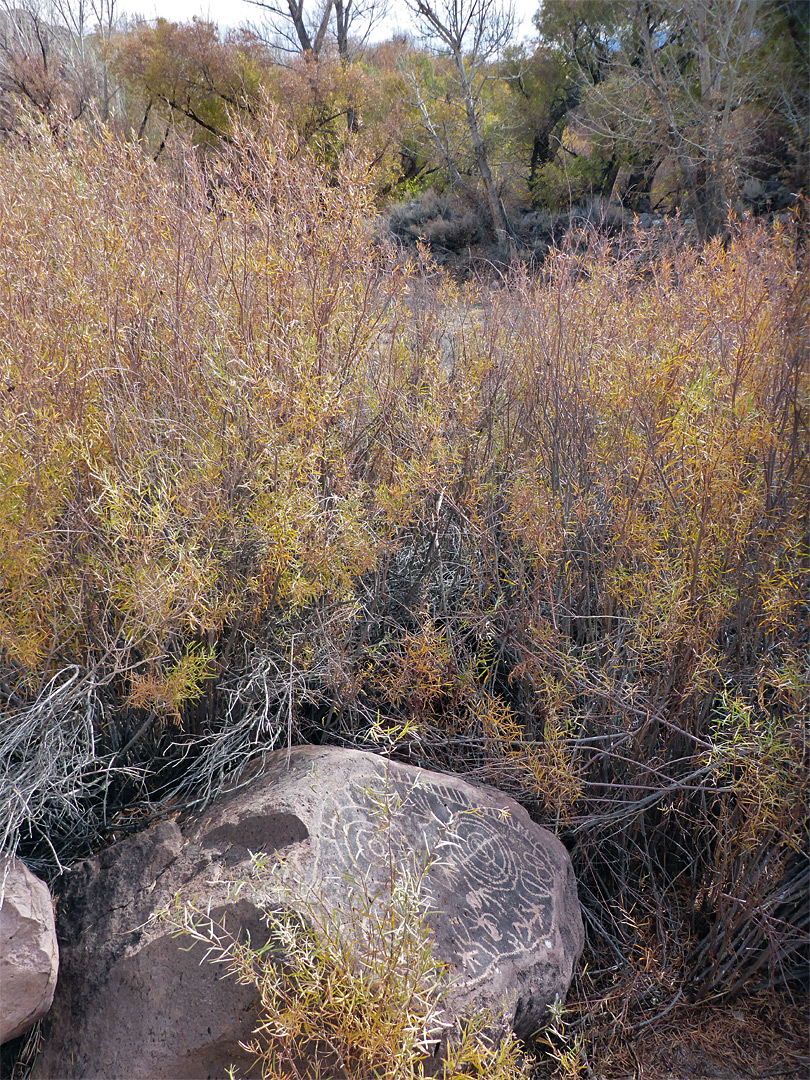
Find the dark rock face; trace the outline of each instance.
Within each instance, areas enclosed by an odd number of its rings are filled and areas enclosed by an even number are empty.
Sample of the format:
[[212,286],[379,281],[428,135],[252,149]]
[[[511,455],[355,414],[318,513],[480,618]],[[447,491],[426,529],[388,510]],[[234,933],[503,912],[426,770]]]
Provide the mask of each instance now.
[[2,858],[0,862],[0,1010],[0,1044],[8,1041],[23,1033],[47,1012],[52,1002],[57,980],[59,957],[52,902],[47,885],[37,877],[19,860]]
[[485,1008],[501,1013],[505,997],[513,1014],[518,1013],[517,1034],[527,1036],[546,1023],[547,1008],[557,993],[564,997],[582,947],[582,931],[572,869],[565,850],[557,839],[531,822],[526,812],[505,795],[445,776],[422,774],[427,783],[414,782],[416,771],[393,765],[384,786],[401,804],[384,832],[375,818],[375,797],[349,776],[323,805],[321,819],[313,833],[318,836],[317,877],[332,884],[336,899],[340,891],[339,878],[350,871],[354,859],[361,855],[366,873],[374,883],[383,885],[391,849],[399,862],[410,852],[423,864],[436,854],[426,879],[438,956],[448,964],[456,987],[450,998],[454,1011]]
[[232,902],[229,881],[248,872],[251,854],[282,852],[301,880],[314,885],[329,907],[345,907],[352,902],[348,881],[361,875],[372,894],[390,881],[392,866],[424,869],[437,955],[449,965],[453,981],[449,1004],[453,1014],[489,1008],[502,1026],[526,1036],[544,1025],[555,996],[565,997],[584,940],[571,862],[557,838],[534,824],[516,802],[491,789],[389,762],[372,754],[322,747],[306,747],[269,754],[260,770],[195,820],[160,823],[83,864],[68,878],[59,920],[62,974],[34,1077],[174,1080],[220,1076],[231,1063],[245,1076],[252,1060],[238,1045],[254,1031],[257,1004],[254,991],[222,975],[222,967],[200,963],[204,949],[170,937],[165,926],[148,923],[151,913],[169,904],[176,892],[223,913],[230,928],[249,932],[254,945],[267,941],[258,896]]

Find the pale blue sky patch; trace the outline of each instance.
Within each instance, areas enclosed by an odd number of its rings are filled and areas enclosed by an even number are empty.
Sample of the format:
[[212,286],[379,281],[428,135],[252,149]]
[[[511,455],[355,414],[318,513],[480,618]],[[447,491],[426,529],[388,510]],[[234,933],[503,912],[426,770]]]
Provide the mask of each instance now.
[[[126,0],[122,7],[129,14],[139,14],[149,19],[161,17],[178,22],[190,21],[195,15],[212,20],[222,28],[262,22],[264,13],[261,9],[243,0]],[[398,27],[409,31],[414,21],[401,2],[391,0],[389,15],[375,36],[381,39],[388,38]],[[518,24],[516,39],[533,34],[531,19],[539,7],[539,0],[514,0]]]

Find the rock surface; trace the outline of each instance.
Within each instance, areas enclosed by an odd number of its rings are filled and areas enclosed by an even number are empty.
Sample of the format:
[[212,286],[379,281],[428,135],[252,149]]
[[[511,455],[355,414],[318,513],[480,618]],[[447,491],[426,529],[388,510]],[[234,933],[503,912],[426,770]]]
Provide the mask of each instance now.
[[[176,892],[225,914],[230,927],[248,930],[255,945],[267,939],[256,897],[232,902],[229,881],[247,873],[252,855],[281,853],[300,879],[315,885],[330,908],[352,903],[348,879],[362,874],[370,890],[385,886],[392,865],[429,866],[426,879],[437,954],[449,964],[455,985],[449,1002],[454,1013],[489,1008],[521,1035],[528,1035],[548,1021],[547,1005],[566,993],[584,941],[571,861],[559,840],[533,823],[523,809],[504,794],[450,777],[391,763],[369,753],[322,747],[305,747],[269,754],[260,769],[214,803],[197,820],[165,821],[112,847],[71,874],[65,884],[59,922],[63,971],[34,1078],[178,1079],[222,1076],[230,1063],[247,1075],[251,1059],[238,1046],[254,1030],[257,1002],[253,991],[224,976],[221,967],[201,963],[203,946],[183,952],[164,926],[149,923],[150,914],[169,903]],[[381,819],[382,794],[390,810]]]
[[2,898],[0,909],[0,1044],[23,1033],[48,1012],[52,1002],[57,981],[59,957],[52,902],[48,886],[33,874],[20,860],[0,861],[0,894]]

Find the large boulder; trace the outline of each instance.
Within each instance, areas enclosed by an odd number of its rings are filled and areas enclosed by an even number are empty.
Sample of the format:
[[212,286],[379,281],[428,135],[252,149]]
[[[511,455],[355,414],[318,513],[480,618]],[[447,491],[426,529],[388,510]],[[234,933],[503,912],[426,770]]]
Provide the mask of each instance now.
[[59,957],[52,900],[47,885],[37,877],[19,860],[2,858],[0,862],[0,1010],[0,1044],[23,1033],[48,1012],[52,1002],[57,981]]
[[486,1009],[495,1015],[494,1027],[527,1036],[548,1022],[548,1005],[566,993],[583,944],[583,930],[571,863],[561,842],[534,823],[517,803],[495,790],[399,764],[362,752],[322,747],[304,747],[269,754],[254,772],[195,819],[163,821],[81,865],[65,882],[59,923],[63,970],[34,1077],[175,1080],[221,1076],[230,1063],[246,1073],[251,1060],[239,1046],[254,1029],[257,1005],[254,992],[224,975],[221,967],[200,963],[204,949],[170,937],[166,926],[149,921],[152,913],[170,903],[175,894],[206,906],[260,945],[268,938],[261,917],[261,892],[245,889],[235,905],[231,881],[248,875],[253,855],[284,853],[285,873],[313,886],[328,907],[347,909],[360,874],[370,895],[384,889],[397,868],[424,869],[437,955],[449,965],[453,981],[449,1001],[451,1016]]

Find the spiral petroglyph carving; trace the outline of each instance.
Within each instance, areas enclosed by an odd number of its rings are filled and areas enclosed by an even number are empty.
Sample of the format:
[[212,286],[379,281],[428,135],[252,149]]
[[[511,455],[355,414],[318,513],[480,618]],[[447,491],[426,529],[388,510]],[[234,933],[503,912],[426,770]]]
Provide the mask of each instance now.
[[410,865],[418,871],[425,870],[425,886],[434,917],[443,922],[443,938],[451,943],[455,962],[473,983],[488,978],[494,965],[523,955],[552,933],[554,868],[548,854],[523,824],[493,805],[474,806],[450,786],[437,783],[409,785],[389,778],[377,788],[354,787],[333,795],[324,812],[322,828],[322,871],[330,864],[335,872],[345,872],[346,866],[365,875],[367,881],[383,885],[392,865]]

